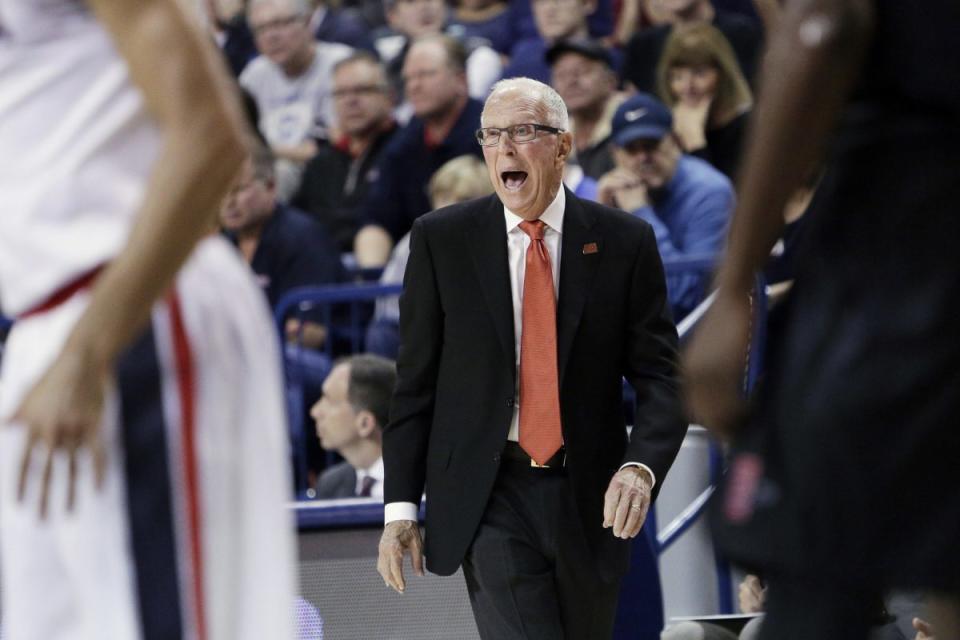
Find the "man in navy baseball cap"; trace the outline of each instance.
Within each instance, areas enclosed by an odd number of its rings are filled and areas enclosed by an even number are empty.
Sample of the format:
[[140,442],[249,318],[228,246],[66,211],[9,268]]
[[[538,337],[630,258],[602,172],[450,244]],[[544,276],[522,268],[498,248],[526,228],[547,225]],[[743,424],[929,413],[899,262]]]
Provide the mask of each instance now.
[[[602,203],[632,213],[650,223],[656,235],[661,256],[665,260],[698,254],[717,254],[722,248],[728,220],[734,204],[733,187],[728,179],[704,160],[685,154],[674,131],[672,114],[664,104],[650,94],[639,93],[626,100],[614,113],[611,126],[611,138],[615,168],[603,176],[599,182],[597,199]],[[679,320],[695,307],[703,296],[707,277],[699,274],[681,274],[668,277],[668,293],[675,317]]]
[[614,114],[612,124],[612,138],[617,147],[625,147],[635,140],[661,140],[672,132],[673,118],[669,109],[655,97],[646,93],[638,93],[621,104]]

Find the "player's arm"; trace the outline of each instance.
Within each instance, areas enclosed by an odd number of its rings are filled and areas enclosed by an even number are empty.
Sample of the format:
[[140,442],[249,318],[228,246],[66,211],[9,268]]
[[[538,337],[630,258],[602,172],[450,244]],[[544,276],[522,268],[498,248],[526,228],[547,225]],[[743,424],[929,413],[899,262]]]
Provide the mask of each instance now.
[[772,36],[760,81],[761,88],[738,189],[741,198],[732,220],[727,255],[717,274],[718,294],[711,309],[698,329],[686,359],[687,397],[694,419],[724,435],[738,423],[744,409],[740,395],[749,337],[750,309],[748,298],[756,271],[761,268],[782,231],[784,206],[822,151],[828,134],[836,123],[842,107],[852,89],[872,34],[874,16],[872,0],[795,0],[787,5]]
[[230,94],[227,73],[195,21],[176,0],[89,0],[88,4],[111,35],[129,67],[131,78],[142,90],[146,106],[162,128],[162,148],[143,197],[141,209],[125,248],[104,270],[91,290],[91,302],[73,329],[56,361],[27,395],[14,418],[27,429],[27,443],[21,468],[19,494],[24,498],[33,450],[40,443],[47,445],[39,498],[41,513],[45,512],[54,451],[61,448],[70,454],[68,505],[72,503],[77,449],[90,448],[98,478],[103,476],[105,453],[98,431],[103,406],[104,390],[116,358],[146,323],[153,302],[164,292],[200,237],[214,229],[216,208],[244,156],[242,115]]
[[782,229],[782,212],[788,199],[800,184],[822,151],[827,135],[835,124],[855,81],[870,39],[873,19],[873,2],[869,0],[795,0],[787,5],[772,39],[761,77],[761,89],[738,191],[741,199],[732,223],[727,258],[721,270],[719,283],[744,291],[750,290],[754,274],[765,262]]
[[128,65],[132,79],[142,91],[147,107],[163,130],[162,148],[143,199],[142,209],[125,248],[108,267],[93,288],[91,304],[70,339],[85,346],[102,366],[110,366],[121,350],[132,340],[146,321],[151,305],[166,288],[200,237],[214,228],[217,208],[224,193],[235,176],[244,155],[242,115],[234,99],[225,68],[192,16],[187,14],[177,0],[92,0],[88,3],[108,30]]

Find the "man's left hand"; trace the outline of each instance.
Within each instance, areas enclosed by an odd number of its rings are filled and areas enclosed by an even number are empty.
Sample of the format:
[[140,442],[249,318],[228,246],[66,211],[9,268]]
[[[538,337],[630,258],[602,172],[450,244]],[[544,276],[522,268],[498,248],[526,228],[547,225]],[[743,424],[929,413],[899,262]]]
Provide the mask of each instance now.
[[638,534],[645,520],[651,502],[652,480],[646,470],[636,466],[628,466],[615,473],[605,494],[604,505],[604,528],[612,527],[614,536],[624,539],[631,539]]

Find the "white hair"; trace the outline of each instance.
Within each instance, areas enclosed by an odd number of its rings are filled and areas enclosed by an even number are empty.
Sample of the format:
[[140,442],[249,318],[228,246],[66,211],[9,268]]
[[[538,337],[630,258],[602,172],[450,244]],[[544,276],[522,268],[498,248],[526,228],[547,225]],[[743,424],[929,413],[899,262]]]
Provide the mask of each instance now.
[[310,0],[249,0],[247,8],[247,16],[252,11],[253,7],[263,4],[281,4],[290,7],[293,11],[294,15],[303,16],[307,16],[311,14],[313,10],[313,6]]
[[492,87],[486,101],[484,111],[491,100],[497,98],[498,94],[510,91],[519,91],[535,97],[544,108],[547,122],[544,124],[565,130],[569,130],[569,118],[567,108],[562,98],[553,88],[548,85],[533,79],[525,77],[517,77],[497,81]]

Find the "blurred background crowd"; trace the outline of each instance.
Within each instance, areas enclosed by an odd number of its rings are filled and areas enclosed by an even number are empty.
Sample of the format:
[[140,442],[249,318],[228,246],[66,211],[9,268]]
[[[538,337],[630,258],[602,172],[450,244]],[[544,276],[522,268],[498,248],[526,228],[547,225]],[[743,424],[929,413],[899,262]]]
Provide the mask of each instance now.
[[[570,192],[640,216],[653,226],[663,260],[717,256],[736,200],[733,183],[754,101],[752,84],[764,41],[765,24],[774,19],[777,3],[760,0],[464,0],[450,4],[440,0],[203,0],[208,25],[242,91],[250,121],[264,143],[222,205],[220,224],[255,272],[273,307],[292,288],[378,279],[385,284],[402,282],[413,220],[431,210],[493,192],[476,136],[483,102],[494,81],[523,75],[551,84],[567,103],[576,147],[563,179]],[[291,344],[340,356],[356,351],[342,311],[325,320],[317,310],[288,318],[284,329]],[[391,359],[396,357],[398,318],[396,299],[383,299],[365,313],[361,350]],[[694,309],[704,296],[708,274],[693,271],[668,277],[670,300],[677,321]],[[308,436],[310,491],[313,496],[323,469],[340,457],[327,455],[311,432]],[[788,280],[790,232],[770,270],[775,280]],[[322,379],[316,379],[302,400],[305,415],[319,395]],[[810,198],[803,194],[785,215],[798,219]]]

